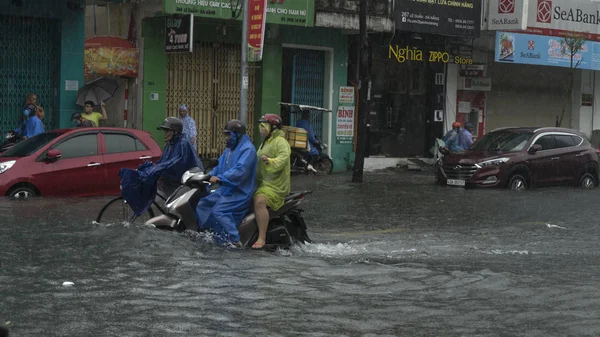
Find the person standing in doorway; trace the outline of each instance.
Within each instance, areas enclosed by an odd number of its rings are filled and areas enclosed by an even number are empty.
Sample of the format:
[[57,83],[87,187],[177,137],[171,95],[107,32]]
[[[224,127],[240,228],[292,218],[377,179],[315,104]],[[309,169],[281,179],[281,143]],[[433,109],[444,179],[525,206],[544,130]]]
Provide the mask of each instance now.
[[82,114],[82,118],[91,121],[94,125],[95,127],[99,127],[100,123],[100,120],[107,120],[108,118],[107,113],[105,107],[105,103],[101,101],[101,109],[102,113],[94,112],[93,109],[95,105],[96,104],[92,101],[86,101],[84,107],[84,111]]
[[196,146],[196,141],[197,133],[196,124],[195,120],[191,117],[189,115],[188,107],[183,103],[179,108],[179,113],[181,121],[182,120],[184,133],[190,141],[191,145]]

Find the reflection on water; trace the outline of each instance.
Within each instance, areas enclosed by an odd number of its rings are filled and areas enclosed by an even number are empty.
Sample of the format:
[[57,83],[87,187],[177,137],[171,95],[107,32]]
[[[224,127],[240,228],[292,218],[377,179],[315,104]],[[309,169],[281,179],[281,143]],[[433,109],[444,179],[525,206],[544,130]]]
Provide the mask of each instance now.
[[[296,189],[314,189],[305,206],[310,233],[315,243],[280,252],[242,251],[213,246],[209,237],[194,233],[173,233],[135,226],[104,226],[91,223],[106,199],[40,199],[23,202],[0,200],[0,233],[2,252],[0,259],[0,322],[11,320],[13,336],[417,336],[600,336],[597,314],[600,310],[598,228],[594,206],[599,200],[598,194],[568,189],[539,190],[521,194],[498,191],[470,191],[434,187],[425,176],[400,176],[391,172],[368,176],[367,184],[356,186],[346,184],[347,176],[296,178]],[[62,286],[65,281],[73,282],[74,286]]]

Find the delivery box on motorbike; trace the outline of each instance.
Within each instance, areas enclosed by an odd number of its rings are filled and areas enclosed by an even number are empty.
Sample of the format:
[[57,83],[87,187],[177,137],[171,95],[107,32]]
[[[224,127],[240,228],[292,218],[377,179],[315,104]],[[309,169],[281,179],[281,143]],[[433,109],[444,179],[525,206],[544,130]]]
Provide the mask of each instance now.
[[308,136],[308,131],[302,128],[288,126],[284,126],[283,130],[285,134],[285,137],[292,148],[303,149],[309,149]]

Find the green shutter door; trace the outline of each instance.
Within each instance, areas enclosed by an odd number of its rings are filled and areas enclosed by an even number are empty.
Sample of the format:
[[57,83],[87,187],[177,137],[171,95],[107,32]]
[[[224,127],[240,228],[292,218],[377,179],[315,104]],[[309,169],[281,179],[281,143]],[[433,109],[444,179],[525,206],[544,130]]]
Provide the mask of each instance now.
[[27,93],[36,93],[38,104],[44,108],[45,116],[43,121],[47,130],[53,128],[58,112],[58,98],[55,94],[58,88],[59,76],[60,24],[58,20],[38,18],[7,16],[0,16],[0,47],[2,51],[0,58],[0,130],[4,133],[17,127],[21,124],[22,109]]

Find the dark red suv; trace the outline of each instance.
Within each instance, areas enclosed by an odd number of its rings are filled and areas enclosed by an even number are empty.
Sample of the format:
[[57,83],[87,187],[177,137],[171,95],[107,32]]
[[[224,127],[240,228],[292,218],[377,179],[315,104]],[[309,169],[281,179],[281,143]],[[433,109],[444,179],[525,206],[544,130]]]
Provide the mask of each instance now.
[[490,132],[477,141],[466,151],[445,156],[437,164],[436,179],[439,184],[452,186],[509,188],[515,190],[523,190],[529,187],[562,184],[571,184],[587,188],[598,187],[599,171],[598,150],[594,149],[583,134],[570,129],[560,128],[502,128]]

